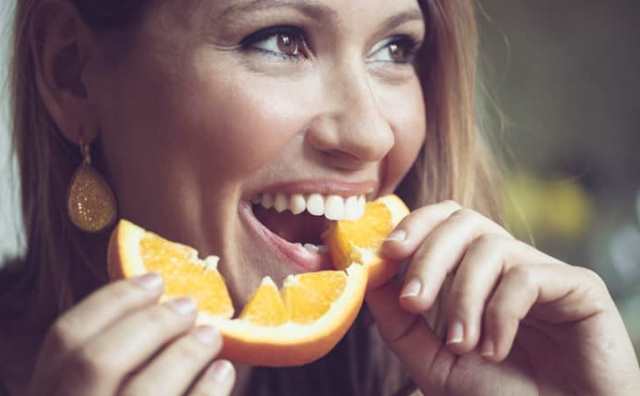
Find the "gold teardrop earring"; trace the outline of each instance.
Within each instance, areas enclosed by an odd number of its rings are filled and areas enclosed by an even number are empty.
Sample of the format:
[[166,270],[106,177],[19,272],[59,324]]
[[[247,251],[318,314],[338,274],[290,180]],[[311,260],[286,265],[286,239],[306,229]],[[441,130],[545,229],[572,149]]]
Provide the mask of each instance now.
[[68,214],[71,222],[81,230],[90,233],[97,233],[102,231],[114,223],[117,213],[117,205],[115,197],[111,189],[103,177],[95,170],[91,164],[90,145],[85,143],[81,143],[80,147],[83,159],[82,162],[72,177],[68,192]]

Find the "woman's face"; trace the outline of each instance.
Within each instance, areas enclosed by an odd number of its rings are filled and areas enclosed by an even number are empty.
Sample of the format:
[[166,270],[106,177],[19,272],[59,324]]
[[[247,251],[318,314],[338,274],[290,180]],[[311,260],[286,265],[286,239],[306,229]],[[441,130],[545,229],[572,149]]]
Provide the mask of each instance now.
[[[392,192],[415,160],[425,137],[425,108],[419,81],[411,62],[413,52],[424,38],[425,26],[417,0],[229,0],[175,1],[154,4],[136,33],[127,36],[126,50],[113,52],[102,45],[87,72],[88,94],[99,124],[109,176],[119,202],[120,215],[162,235],[198,248],[202,255],[221,255],[220,267],[236,301],[243,303],[262,277],[269,274],[278,283],[288,274],[328,267],[323,255],[294,242],[317,244],[328,217],[357,216],[359,196],[373,197]],[[261,199],[267,206],[272,196],[284,213],[252,203]],[[348,207],[345,215],[340,208],[342,203]]]

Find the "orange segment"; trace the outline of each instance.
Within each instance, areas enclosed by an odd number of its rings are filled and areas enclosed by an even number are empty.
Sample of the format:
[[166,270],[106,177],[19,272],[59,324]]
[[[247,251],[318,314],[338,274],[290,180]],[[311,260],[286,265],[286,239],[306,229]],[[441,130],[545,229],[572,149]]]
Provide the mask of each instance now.
[[283,324],[289,320],[289,313],[285,306],[279,291],[272,279],[266,276],[259,287],[249,301],[245,306],[240,314],[239,318],[249,321],[257,325],[271,326],[275,326]]
[[112,234],[109,246],[108,267],[112,279],[136,276],[151,271],[159,272],[165,280],[165,292],[161,300],[187,295],[197,300],[199,304],[198,324],[209,324],[218,328],[223,338],[222,356],[236,362],[266,366],[286,366],[306,364],[318,359],[330,351],[344,335],[353,322],[363,302],[368,275],[363,266],[352,266],[343,271],[325,271],[290,276],[282,290],[283,298],[274,283],[267,279],[258,288],[237,319],[232,319],[233,309],[224,280],[216,269],[217,257],[199,260],[194,249],[164,239],[125,220],[121,220]]
[[341,271],[321,271],[317,272],[307,273],[289,277],[285,282],[283,292],[284,300],[286,305],[292,322],[304,324],[311,323],[319,318],[323,315],[330,309],[331,305],[343,292],[347,281],[347,277],[345,273]]
[[200,310],[204,310],[213,315],[229,318],[233,316],[234,311],[231,299],[224,281],[217,269],[217,257],[209,257],[203,261],[198,259],[196,250],[190,247],[169,241],[151,232],[145,232],[139,243],[140,255],[146,270],[163,274],[165,289],[165,294],[175,296],[184,296],[188,295],[196,301]]
[[334,266],[338,269],[344,269],[355,263],[363,264],[368,269],[368,288],[374,288],[383,284],[396,274],[399,263],[383,259],[379,254],[379,250],[385,239],[410,211],[400,198],[395,195],[388,195],[366,204],[364,215],[356,221],[345,220],[334,222],[323,236],[324,241],[328,248],[332,258]]

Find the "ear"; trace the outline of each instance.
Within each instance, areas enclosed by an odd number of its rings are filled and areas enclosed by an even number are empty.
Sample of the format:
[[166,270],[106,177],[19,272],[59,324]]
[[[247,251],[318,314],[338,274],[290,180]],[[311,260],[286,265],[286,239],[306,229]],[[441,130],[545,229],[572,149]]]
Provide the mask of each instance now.
[[37,86],[43,102],[59,129],[68,140],[77,144],[91,142],[97,135],[97,125],[90,108],[85,81],[86,67],[95,48],[95,40],[91,31],[82,20],[75,7],[69,0],[46,0],[36,8],[32,22],[30,42],[33,58],[35,62]]

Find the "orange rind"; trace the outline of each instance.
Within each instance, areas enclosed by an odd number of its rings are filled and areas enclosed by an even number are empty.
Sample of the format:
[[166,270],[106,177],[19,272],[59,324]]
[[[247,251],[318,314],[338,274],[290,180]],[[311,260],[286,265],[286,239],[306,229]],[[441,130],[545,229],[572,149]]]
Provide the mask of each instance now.
[[409,214],[409,209],[401,199],[395,195],[388,195],[366,204],[364,216],[356,220],[343,220],[332,223],[322,238],[329,249],[334,267],[338,269],[345,269],[354,264],[361,264],[368,270],[368,289],[373,289],[385,283],[398,272],[400,263],[380,256],[380,248],[393,229]]
[[120,220],[111,236],[108,251],[108,269],[111,279],[129,278],[151,272],[160,273],[164,280],[164,291],[161,301],[184,296],[192,297],[198,304],[198,324],[214,325],[223,337],[223,346],[220,356],[236,362],[262,366],[295,366],[309,363],[322,357],[334,347],[349,329],[361,308],[367,288],[376,287],[389,280],[398,270],[398,263],[384,259],[379,254],[380,247],[388,235],[409,211],[398,197],[390,195],[367,204],[363,217],[354,221],[340,221],[333,223],[323,236],[329,248],[336,270],[304,273],[286,277],[280,290],[271,278],[265,277],[238,315],[234,317],[234,307],[224,279],[217,268],[219,258],[214,255],[201,260],[196,250],[188,246],[167,240],[126,220]]
[[330,351],[344,335],[355,319],[363,302],[367,279],[366,271],[361,266],[354,266],[342,271],[321,271],[288,276],[281,291],[269,277],[265,278],[237,318],[233,318],[233,306],[224,280],[217,269],[217,257],[212,256],[200,261],[195,250],[187,246],[166,240],[125,220],[121,220],[114,231],[110,242],[108,260],[111,279],[128,278],[150,272],[157,272],[163,276],[165,287],[162,301],[177,297],[188,295],[197,302],[199,311],[197,323],[213,325],[219,330],[223,338],[221,357],[237,362],[263,366],[292,366],[305,364],[320,358]]

